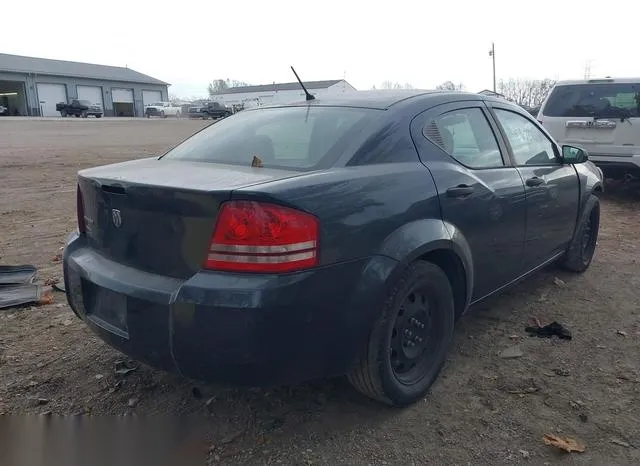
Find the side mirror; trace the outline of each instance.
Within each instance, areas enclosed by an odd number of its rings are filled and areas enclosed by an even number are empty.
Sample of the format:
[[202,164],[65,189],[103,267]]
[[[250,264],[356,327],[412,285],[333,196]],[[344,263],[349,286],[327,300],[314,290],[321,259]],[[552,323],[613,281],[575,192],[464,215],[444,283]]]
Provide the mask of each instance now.
[[577,164],[586,162],[588,159],[588,153],[583,149],[578,147],[567,145],[562,145],[562,159],[564,163],[571,164]]

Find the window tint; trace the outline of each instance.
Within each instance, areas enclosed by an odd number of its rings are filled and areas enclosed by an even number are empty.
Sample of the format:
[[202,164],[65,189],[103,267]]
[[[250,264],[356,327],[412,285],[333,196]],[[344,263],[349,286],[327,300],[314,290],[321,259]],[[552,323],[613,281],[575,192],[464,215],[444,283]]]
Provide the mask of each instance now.
[[539,128],[530,121],[522,116],[510,111],[496,109],[495,113],[505,132],[507,138],[511,146],[515,159],[517,165],[546,165],[559,163],[556,157],[552,143]]
[[478,108],[470,108],[452,111],[438,116],[427,125],[423,132],[425,136],[462,164],[472,168],[486,168],[503,166],[503,162],[497,141],[489,124],[482,110]]
[[609,118],[634,117],[640,117],[640,82],[635,84],[612,83],[592,84],[585,84],[558,86],[553,90],[543,111],[544,116],[555,117],[586,117],[593,116]]
[[244,111],[212,125],[188,139],[166,154],[166,158],[210,162],[250,165],[254,155],[261,159],[264,167],[303,169],[313,169],[331,166],[355,135],[359,134],[382,111],[369,109],[338,107],[311,107],[283,107]]

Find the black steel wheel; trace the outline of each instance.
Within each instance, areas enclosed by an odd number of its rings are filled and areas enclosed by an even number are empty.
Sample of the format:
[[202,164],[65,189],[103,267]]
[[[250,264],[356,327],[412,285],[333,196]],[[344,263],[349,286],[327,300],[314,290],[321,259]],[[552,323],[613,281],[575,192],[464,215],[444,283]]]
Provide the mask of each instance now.
[[598,197],[592,193],[586,201],[581,217],[568,250],[563,259],[562,264],[566,269],[579,273],[583,272],[590,266],[596,249],[599,230],[600,218],[600,205]]
[[445,272],[434,264],[424,261],[416,261],[407,268],[391,290],[382,312],[374,325],[366,347],[358,363],[347,376],[353,386],[365,395],[395,406],[401,406],[413,403],[423,397],[437,377],[444,362],[453,333],[455,314],[452,287]]

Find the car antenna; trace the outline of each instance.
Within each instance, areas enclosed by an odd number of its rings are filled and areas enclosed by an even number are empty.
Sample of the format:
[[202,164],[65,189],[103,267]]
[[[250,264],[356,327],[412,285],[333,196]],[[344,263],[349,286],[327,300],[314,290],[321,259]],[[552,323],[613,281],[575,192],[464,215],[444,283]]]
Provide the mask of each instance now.
[[299,77],[293,66],[291,66],[291,70],[292,70],[297,80],[305,93],[307,102],[308,101],[315,100],[315,97],[311,94],[308,91]]

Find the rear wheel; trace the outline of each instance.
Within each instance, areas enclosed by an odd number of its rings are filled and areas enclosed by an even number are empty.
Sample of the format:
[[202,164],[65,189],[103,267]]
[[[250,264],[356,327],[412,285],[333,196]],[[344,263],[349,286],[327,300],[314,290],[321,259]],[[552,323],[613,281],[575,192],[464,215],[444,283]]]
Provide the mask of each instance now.
[[61,116],[62,117],[67,117],[67,112],[64,110],[63,110],[60,112]]
[[592,193],[587,200],[580,220],[569,248],[562,262],[563,267],[573,272],[582,273],[588,268],[594,255],[599,231],[600,217],[600,205],[598,197]]
[[372,329],[367,346],[355,368],[348,375],[348,379],[357,390],[370,397],[394,406],[402,406],[415,402],[423,397],[437,377],[445,359],[453,334],[455,313],[452,288],[446,274],[436,265],[423,261],[416,261],[409,266],[389,293],[382,312]]

